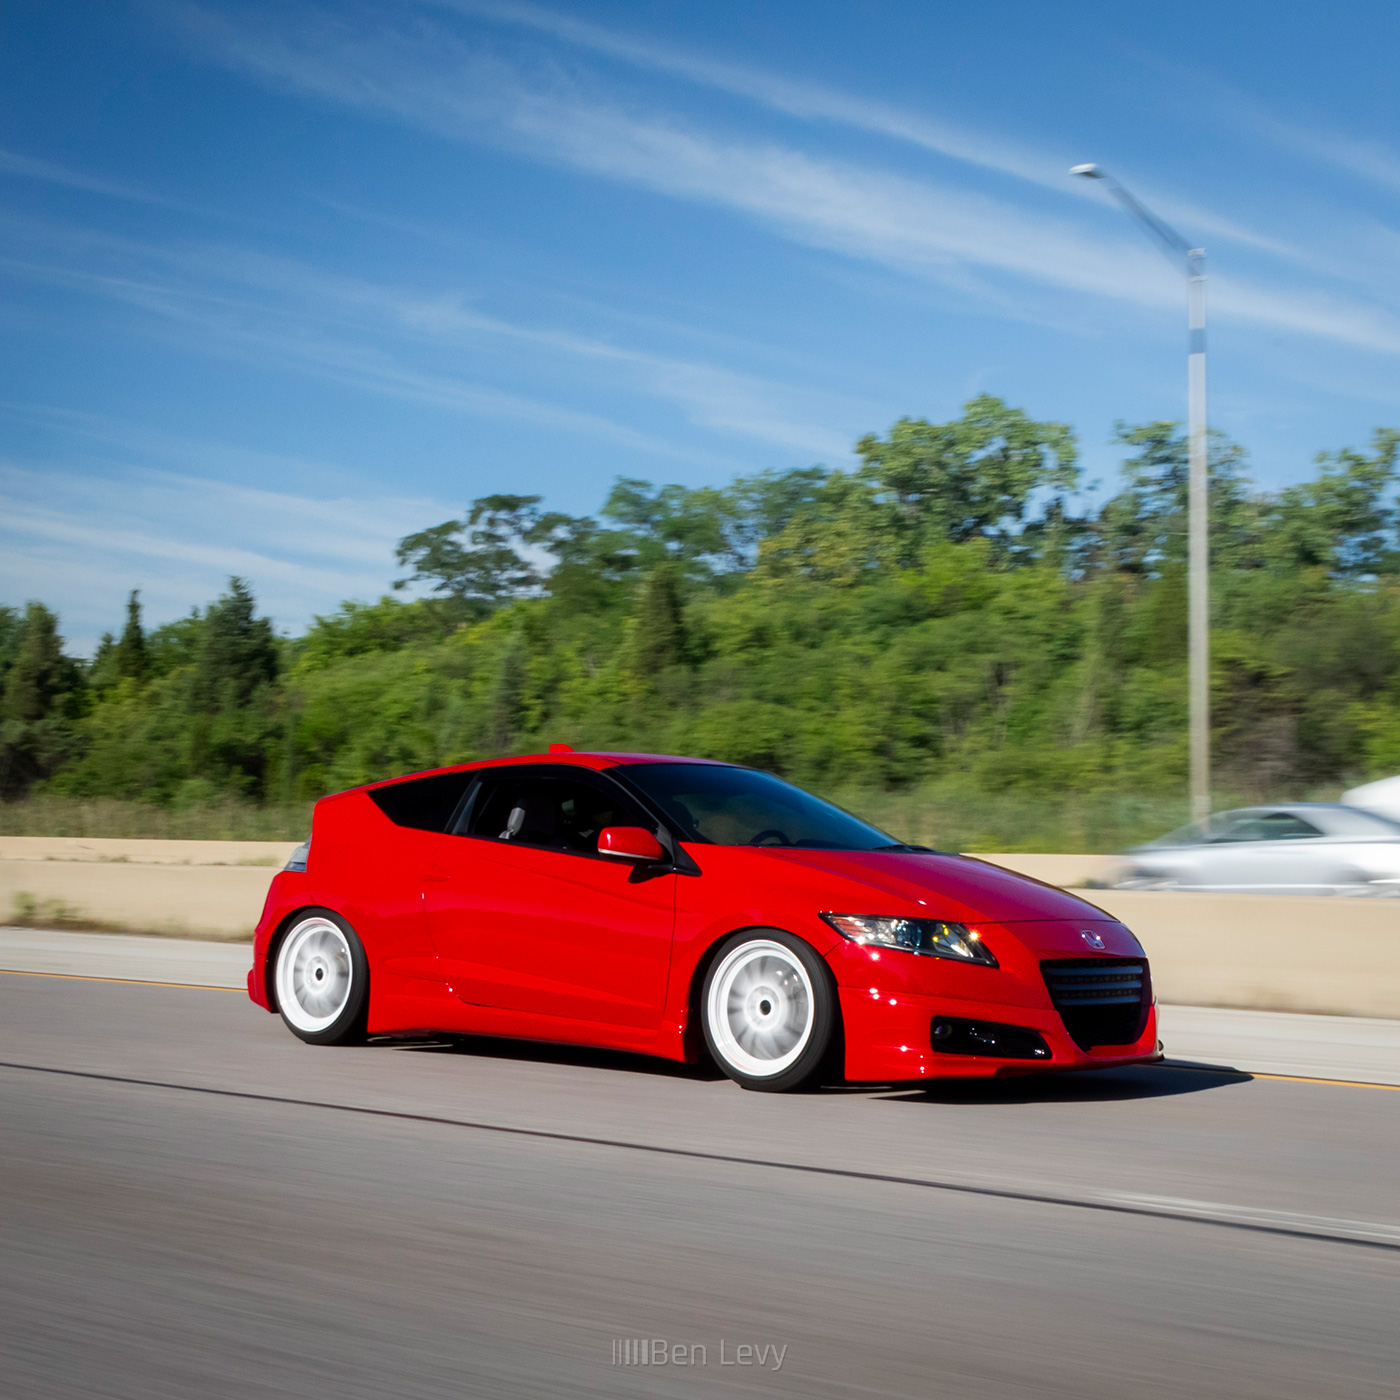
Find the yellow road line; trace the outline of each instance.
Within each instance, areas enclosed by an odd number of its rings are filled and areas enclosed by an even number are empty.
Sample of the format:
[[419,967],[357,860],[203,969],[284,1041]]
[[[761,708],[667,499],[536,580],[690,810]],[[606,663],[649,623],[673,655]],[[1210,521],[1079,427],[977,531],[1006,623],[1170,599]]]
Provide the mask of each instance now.
[[204,984],[187,984],[131,978],[98,977],[89,975],[69,974],[12,969],[0,969],[0,975],[12,975],[53,978],[64,980],[84,980],[98,982],[145,986],[155,986],[186,989],[232,992],[247,995],[246,987],[238,988],[211,986]]
[[1400,1091],[1400,1085],[1388,1084],[1363,1081],[1355,1081],[1274,1074],[1269,1073],[1242,1071],[1249,1074],[1254,1078],[1303,1083]]
[[1230,1067],[1219,1067],[1178,1063],[1168,1063],[1152,1067],[1215,1075],[1244,1074],[1252,1078],[1304,1083],[1391,1090],[1400,1092],[1400,1085],[1361,1081],[1355,1081],[1318,1077],[1296,1076],[1235,1069]]

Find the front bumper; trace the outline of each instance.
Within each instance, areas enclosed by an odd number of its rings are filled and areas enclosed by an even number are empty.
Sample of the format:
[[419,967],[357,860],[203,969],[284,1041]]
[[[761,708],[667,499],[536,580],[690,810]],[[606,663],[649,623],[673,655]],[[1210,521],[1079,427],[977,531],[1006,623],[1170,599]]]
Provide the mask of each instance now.
[[[1045,968],[1064,968],[1082,960],[1090,967],[1101,961],[1106,972],[1119,962],[1147,963],[1140,946],[1123,924],[1102,915],[1097,919],[980,923],[978,929],[999,962],[992,968],[842,942],[826,954],[837,981],[845,1033],[847,1078],[858,1081],[915,1081],[936,1078],[972,1078],[1148,1063],[1159,1059],[1155,1005],[1151,1005],[1150,982],[1144,984],[1141,1029],[1131,1044],[1096,1045],[1087,1050],[1075,1041],[1052,997]],[[931,1023],[940,1017],[1022,1028],[1040,1034],[1051,1053],[1045,1058],[1001,1058],[994,1055],[948,1053],[934,1048]]]
[[[854,1081],[913,1081],[937,1078],[975,1078],[1095,1068],[1154,1062],[1163,1058],[1157,1047],[1156,1006],[1149,1008],[1142,1034],[1132,1045],[1081,1049],[1069,1036],[1058,1012],[1049,1007],[990,1005],[984,1001],[966,1001],[938,995],[840,987],[839,992],[845,1033],[847,1078]],[[935,1052],[930,1029],[938,1016],[1007,1023],[1039,1032],[1051,1052],[1049,1059],[1005,1059],[988,1056]]]

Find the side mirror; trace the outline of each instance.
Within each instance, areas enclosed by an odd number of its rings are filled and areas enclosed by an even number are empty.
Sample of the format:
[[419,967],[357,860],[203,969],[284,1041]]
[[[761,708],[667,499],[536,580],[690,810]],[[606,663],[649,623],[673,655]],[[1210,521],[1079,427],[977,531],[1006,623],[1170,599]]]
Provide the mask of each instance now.
[[624,860],[640,862],[659,862],[667,859],[666,852],[653,834],[643,827],[608,827],[599,834],[597,849],[599,854]]

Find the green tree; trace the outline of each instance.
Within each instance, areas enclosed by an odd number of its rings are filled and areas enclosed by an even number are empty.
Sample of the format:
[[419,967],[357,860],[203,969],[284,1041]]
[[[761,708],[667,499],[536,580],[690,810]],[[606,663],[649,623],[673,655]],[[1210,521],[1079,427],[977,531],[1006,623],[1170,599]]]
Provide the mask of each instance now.
[[688,563],[718,560],[729,553],[728,527],[733,513],[734,502],[726,492],[710,488],[691,489],[676,484],[658,488],[640,479],[619,477],[604,504],[601,514],[619,525],[625,536],[614,543],[630,546],[628,552],[635,555],[638,566],[645,568],[667,559]]
[[1317,567],[1346,576],[1369,576],[1396,569],[1397,559],[1394,532],[1396,509],[1386,498],[1397,480],[1397,458],[1400,454],[1400,430],[1384,429],[1375,431],[1370,456],[1348,449],[1317,455],[1320,472],[1314,480],[1284,489],[1268,513],[1266,549],[1272,563],[1285,567]]
[[0,704],[0,718],[30,724],[47,717],[60,693],[72,682],[72,664],[63,654],[56,615],[41,603],[31,602],[26,608],[20,641],[13,662],[6,673],[3,700]]
[[138,590],[132,590],[127,601],[127,619],[120,638],[115,647],[114,666],[118,678],[139,683],[147,679],[150,669],[145,636],[141,621],[141,610]]
[[[343,605],[294,642],[280,643],[240,580],[214,604],[145,634],[146,680],[98,683],[101,668],[115,669],[116,640],[82,680],[58,648],[56,622],[0,610],[0,715],[43,712],[41,719],[0,718],[0,791],[13,796],[37,780],[63,792],[190,802],[224,794],[262,800],[310,797],[397,773],[564,740],[581,745],[689,753],[761,764],[814,787],[883,788],[892,813],[901,788],[933,783],[972,824],[1005,792],[1004,811],[1031,797],[1180,794],[1186,766],[1185,564],[1186,446],[1174,423],[1120,428],[1128,458],[1121,490],[1090,518],[1072,515],[1073,439],[992,399],[979,399],[953,424],[896,423],[853,472],[811,467],[739,478],[720,490],[620,479],[595,519],[546,511],[538,497],[483,496],[461,520],[406,539],[404,557],[434,596]],[[1302,794],[1393,767],[1400,752],[1400,553],[1395,547],[1396,434],[1386,431],[1365,451],[1324,455],[1310,482],[1269,496],[1249,486],[1241,450],[1218,435],[1211,441],[1215,739],[1220,779],[1241,793]]]
[[870,581],[882,571],[908,562],[908,533],[901,529],[893,505],[882,499],[876,486],[856,475],[833,471],[799,504],[781,530],[760,540],[758,551],[758,574],[774,579],[797,575],[819,582],[848,586]]
[[633,651],[635,669],[640,675],[652,676],[682,660],[687,653],[678,565],[668,560],[652,569],[639,590],[636,609]]
[[79,689],[80,673],[76,662],[64,655],[56,615],[39,602],[31,602],[26,608],[12,662],[5,673],[3,693],[0,697],[0,797],[13,797],[25,791],[34,781],[52,774],[75,751],[75,738],[68,703]]
[[198,660],[203,641],[204,631],[203,615],[197,607],[184,617],[152,629],[146,636],[146,651],[151,674],[156,677],[164,677],[183,670],[192,670]]
[[452,597],[474,616],[490,612],[507,599],[530,592],[540,583],[537,571],[519,555],[515,546],[536,530],[540,523],[539,496],[495,495],[476,499],[465,520],[451,520],[401,539],[395,553],[400,566],[412,566],[413,572],[393,585],[397,590],[419,581],[431,583],[434,591]]
[[3,694],[3,688],[6,676],[18,649],[23,629],[23,622],[18,612],[12,607],[0,607],[0,694]]
[[1068,424],[1036,421],[992,395],[980,395],[968,401],[960,418],[941,424],[905,418],[896,422],[886,439],[868,435],[855,445],[864,463],[862,475],[898,503],[898,517],[916,548],[931,538],[959,542],[983,536],[1003,541],[1025,520],[1035,493],[1042,491],[1061,497],[1076,486],[1078,479],[1076,440]]
[[[1134,426],[1116,424],[1114,441],[1138,450],[1121,465],[1126,486],[1103,506],[1097,532],[1102,543],[1103,561],[1109,567],[1135,573],[1157,573],[1169,562],[1184,563],[1186,555],[1189,478],[1189,443],[1177,422],[1160,421]],[[1259,507],[1250,490],[1244,449],[1220,432],[1209,433],[1207,461],[1210,502],[1210,548],[1213,567],[1241,567],[1258,564]]]
[[489,753],[507,753],[520,732],[527,677],[525,641],[518,633],[511,636],[502,655],[491,693],[485,737]]
[[401,650],[405,647],[431,645],[451,634],[460,619],[454,618],[442,599],[423,599],[407,602],[386,595],[373,605],[346,601],[332,614],[316,617],[309,631],[296,647],[298,669],[319,671],[351,657]]
[[187,750],[187,781],[198,785],[194,790],[203,794],[207,786],[255,796],[262,795],[277,731],[272,690],[280,669],[279,648],[269,619],[255,617],[256,602],[243,579],[232,577],[227,592],[206,610],[201,622],[196,660],[187,678],[176,673],[171,680],[187,685],[189,711]]
[[228,592],[208,608],[204,616],[194,679],[194,702],[202,710],[238,708],[247,704],[258,690],[276,680],[279,669],[279,651],[269,619],[255,617],[256,602],[244,579],[230,577]]
[[88,685],[96,691],[105,691],[117,682],[116,654],[117,646],[116,638],[110,631],[102,632],[92,658],[87,667],[86,677]]

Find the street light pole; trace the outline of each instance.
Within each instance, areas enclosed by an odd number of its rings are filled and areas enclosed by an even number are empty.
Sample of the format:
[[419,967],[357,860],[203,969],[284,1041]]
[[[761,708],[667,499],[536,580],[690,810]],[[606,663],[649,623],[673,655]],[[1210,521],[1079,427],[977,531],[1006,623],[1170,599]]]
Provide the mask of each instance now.
[[1070,173],[1101,181],[1117,201],[1143,225],[1187,277],[1189,309],[1188,390],[1188,691],[1191,817],[1204,825],[1211,815],[1209,701],[1208,447],[1206,411],[1206,281],[1204,249],[1194,248],[1173,229],[1144,206],[1116,180],[1094,164],[1074,166]]
[[1194,249],[1188,253],[1189,281],[1188,438],[1189,443],[1188,536],[1188,669],[1191,809],[1192,820],[1205,826],[1211,815],[1209,700],[1210,676],[1208,518],[1208,474],[1206,406],[1206,287],[1204,250]]

